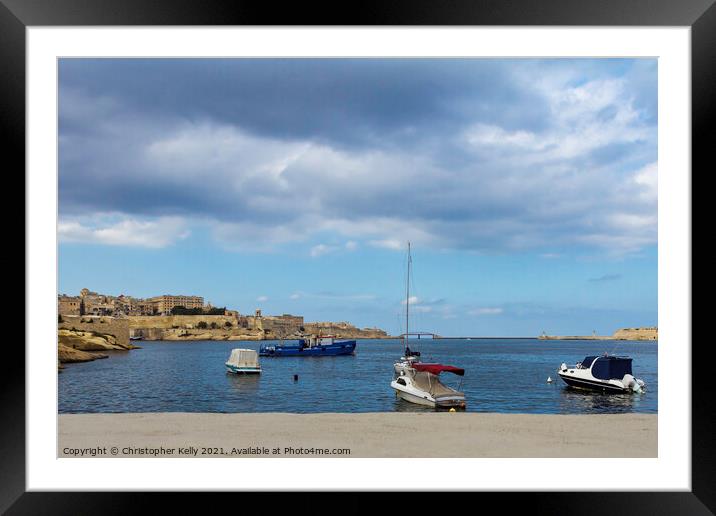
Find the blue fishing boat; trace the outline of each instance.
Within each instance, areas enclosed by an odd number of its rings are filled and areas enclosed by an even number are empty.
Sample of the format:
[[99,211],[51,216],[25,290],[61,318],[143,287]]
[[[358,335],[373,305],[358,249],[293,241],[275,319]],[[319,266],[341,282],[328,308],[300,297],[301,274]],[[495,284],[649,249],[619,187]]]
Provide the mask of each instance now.
[[318,336],[298,339],[295,343],[285,343],[261,345],[258,355],[269,357],[292,356],[301,356],[312,357],[353,355],[356,345],[356,340],[337,340],[332,336]]

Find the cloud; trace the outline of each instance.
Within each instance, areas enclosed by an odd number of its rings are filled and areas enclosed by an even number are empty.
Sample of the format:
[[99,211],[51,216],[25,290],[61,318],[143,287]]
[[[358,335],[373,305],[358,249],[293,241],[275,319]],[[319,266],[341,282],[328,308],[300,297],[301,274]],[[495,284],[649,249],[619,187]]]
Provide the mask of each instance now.
[[324,245],[325,244],[319,244],[312,247],[309,254],[313,257],[318,257],[332,252],[336,250],[336,247]]
[[[425,300],[421,299],[416,296],[410,296],[408,299],[411,311],[415,313],[429,313],[433,312],[435,308],[440,308],[440,312],[444,315],[449,311],[449,307],[443,306],[445,299],[437,299]],[[401,305],[405,306],[407,301],[403,299]]]
[[495,307],[483,307],[481,308],[476,308],[468,311],[468,314],[474,316],[497,315],[503,314],[503,308]]
[[590,282],[602,282],[615,281],[621,279],[621,274],[606,274],[598,277],[594,277],[589,279]]
[[405,242],[395,239],[384,239],[380,240],[369,240],[368,243],[370,246],[387,249],[394,250],[402,250],[405,246]]
[[336,244],[318,244],[312,247],[311,248],[309,254],[313,257],[317,257],[342,251],[351,252],[357,249],[358,245],[355,241],[349,241],[342,245]]
[[[242,252],[274,252],[301,244],[313,258],[362,246],[403,251],[408,240],[424,248],[498,252],[534,249],[549,254],[551,249],[577,246],[626,254],[657,243],[656,60],[384,60],[261,60],[60,60],[60,217],[83,221],[108,210],[129,220],[151,221],[166,217],[184,220],[188,226],[203,225],[214,242],[225,249]],[[100,243],[132,242],[126,231],[122,238],[81,237]],[[78,237],[83,228],[65,228]]]
[[658,171],[657,162],[648,164],[634,173],[633,178],[634,182],[639,190],[638,194],[641,200],[654,203],[657,201],[658,195]]
[[269,300],[269,297],[263,295],[258,297],[255,299],[259,302],[265,302]]
[[171,217],[163,217],[153,220],[141,220],[126,218],[119,220],[107,220],[107,217],[102,217],[98,225],[91,225],[78,220],[60,220],[57,227],[59,242],[99,244],[117,246],[142,247],[149,248],[161,248],[169,246],[180,240],[188,237],[190,233],[182,219]]

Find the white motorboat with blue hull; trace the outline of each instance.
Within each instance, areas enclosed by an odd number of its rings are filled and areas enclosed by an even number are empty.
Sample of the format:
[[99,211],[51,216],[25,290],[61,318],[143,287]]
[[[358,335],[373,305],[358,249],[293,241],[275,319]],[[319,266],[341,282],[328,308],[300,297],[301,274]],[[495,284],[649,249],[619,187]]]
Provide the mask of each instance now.
[[635,378],[632,373],[632,358],[621,356],[610,356],[605,354],[604,356],[588,356],[581,362],[570,368],[564,362],[560,367],[558,374],[563,381],[570,387],[574,388],[599,391],[607,393],[641,392],[647,388],[643,380]]

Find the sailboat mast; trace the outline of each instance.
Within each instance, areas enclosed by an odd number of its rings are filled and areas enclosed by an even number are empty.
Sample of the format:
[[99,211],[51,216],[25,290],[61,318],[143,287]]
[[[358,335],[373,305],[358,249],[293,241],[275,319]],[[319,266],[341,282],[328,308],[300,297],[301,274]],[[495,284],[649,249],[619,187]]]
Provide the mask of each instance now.
[[406,323],[405,344],[406,350],[408,345],[409,321],[409,304],[410,296],[409,298],[410,284],[410,271],[411,261],[410,246],[410,242],[408,242],[408,263],[407,267],[406,288]]

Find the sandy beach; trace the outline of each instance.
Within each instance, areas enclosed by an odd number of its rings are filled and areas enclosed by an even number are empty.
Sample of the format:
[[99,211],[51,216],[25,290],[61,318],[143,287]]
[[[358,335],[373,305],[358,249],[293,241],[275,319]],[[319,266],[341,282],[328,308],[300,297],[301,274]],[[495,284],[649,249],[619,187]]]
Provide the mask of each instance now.
[[62,414],[58,416],[58,457],[209,457],[361,457],[365,458],[394,457],[657,457],[657,414],[616,414],[570,415],[472,413],[331,413],[309,414],[265,413],[241,414],[194,413],[129,413],[125,414]]

